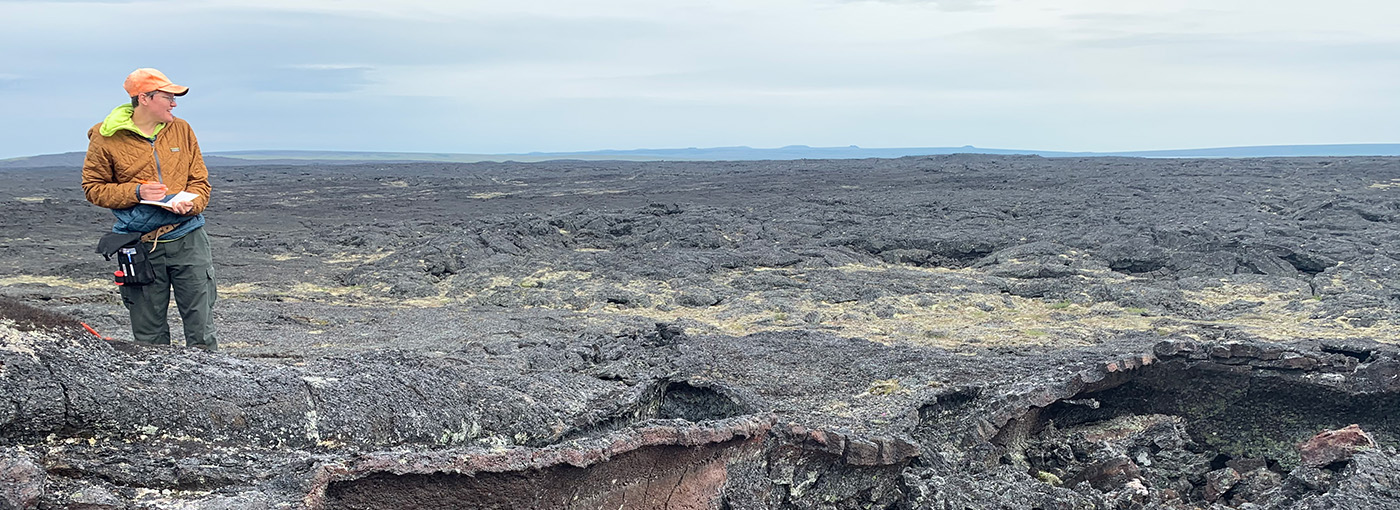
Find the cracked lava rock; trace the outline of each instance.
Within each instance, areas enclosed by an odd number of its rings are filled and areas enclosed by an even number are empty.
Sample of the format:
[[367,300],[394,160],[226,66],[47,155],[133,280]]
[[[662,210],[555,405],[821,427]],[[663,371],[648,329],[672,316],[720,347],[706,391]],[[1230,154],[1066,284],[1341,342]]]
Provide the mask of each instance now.
[[16,185],[0,192],[11,213],[0,221],[0,251],[14,262],[0,274],[0,508],[178,509],[593,508],[701,509],[1400,508],[1400,360],[1395,349],[1400,160],[1394,158],[1164,159],[958,156],[883,160],[767,162],[588,162],[219,167],[212,170],[216,195],[207,213],[220,283],[220,353],[133,344],[105,262],[89,249],[111,218],[82,199],[73,169],[3,170]]

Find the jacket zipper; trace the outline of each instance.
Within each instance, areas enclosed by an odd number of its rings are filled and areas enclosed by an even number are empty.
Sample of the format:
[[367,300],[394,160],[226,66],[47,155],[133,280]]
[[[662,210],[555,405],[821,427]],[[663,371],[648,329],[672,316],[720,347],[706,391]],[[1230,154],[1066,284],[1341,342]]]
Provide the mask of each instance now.
[[155,138],[146,139],[151,146],[152,150],[153,158],[155,162],[157,175],[157,181],[163,183],[163,179],[161,169],[159,154],[156,148],[155,142]]

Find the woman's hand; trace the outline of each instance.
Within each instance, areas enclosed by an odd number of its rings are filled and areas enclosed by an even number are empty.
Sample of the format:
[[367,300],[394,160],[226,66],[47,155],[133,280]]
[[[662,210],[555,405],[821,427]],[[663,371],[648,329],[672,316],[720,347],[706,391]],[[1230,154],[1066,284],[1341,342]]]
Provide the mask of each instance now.
[[139,196],[141,200],[159,200],[165,197],[168,191],[167,186],[159,182],[142,182],[139,187]]

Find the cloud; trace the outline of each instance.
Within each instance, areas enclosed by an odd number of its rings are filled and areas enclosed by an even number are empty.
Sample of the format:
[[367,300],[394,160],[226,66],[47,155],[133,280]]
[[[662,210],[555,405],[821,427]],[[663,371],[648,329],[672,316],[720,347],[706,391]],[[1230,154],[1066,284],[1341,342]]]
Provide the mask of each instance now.
[[148,3],[153,0],[0,0],[0,4],[10,3],[15,4],[37,4],[41,3],[48,4],[62,4],[66,3],[71,4],[120,4],[139,3],[143,2]]
[[[17,117],[0,131],[0,156],[68,143],[122,99],[121,78],[137,67],[157,67],[194,91],[178,112],[196,122],[212,151],[222,143],[334,149],[336,144],[435,151],[580,149],[678,145],[828,145],[964,144],[1095,150],[1195,145],[1212,135],[1228,145],[1232,133],[1277,133],[1294,128],[1293,141],[1318,132],[1315,142],[1343,141],[1363,125],[1327,119],[1390,118],[1400,114],[1400,100],[1386,88],[1400,79],[1400,38],[1393,29],[1400,3],[1336,0],[1319,16],[1314,3],[1295,0],[1246,4],[1199,0],[1059,0],[1052,2],[1009,0],[634,0],[487,2],[347,0],[237,0],[113,2],[2,1],[7,23],[0,46],[17,48],[0,61],[0,104]],[[129,21],[133,9],[161,13],[161,44],[141,48],[114,43],[113,27]],[[1373,120],[1364,124],[1371,138],[1400,138],[1400,128]],[[376,118],[384,130],[359,134],[340,128],[364,118]],[[1278,112],[1304,112],[1313,117],[1306,123]],[[1189,128],[1210,117],[1213,129]],[[1130,129],[1136,123],[1173,129]]]
[[313,93],[338,93],[349,92],[361,89],[370,83],[366,75],[374,70],[371,66],[320,64],[295,65],[279,66],[264,72],[245,76],[241,86],[254,91]]
[[954,12],[977,11],[989,11],[995,8],[996,0],[846,0],[849,1],[871,1],[895,4],[926,4],[931,5],[941,11]]

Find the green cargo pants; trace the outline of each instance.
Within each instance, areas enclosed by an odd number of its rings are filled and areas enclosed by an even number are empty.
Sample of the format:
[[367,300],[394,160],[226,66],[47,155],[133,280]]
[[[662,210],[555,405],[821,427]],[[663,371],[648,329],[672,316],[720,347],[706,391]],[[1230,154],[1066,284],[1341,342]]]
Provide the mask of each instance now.
[[[218,349],[212,317],[212,308],[217,296],[210,245],[205,231],[201,227],[176,240],[159,242],[148,256],[155,273],[155,281],[146,285],[122,285],[121,290],[123,301],[130,313],[133,336],[138,343],[171,345],[167,314],[172,288],[179,313],[182,319],[186,346],[213,350]],[[143,249],[150,249],[150,243],[145,243]]]

